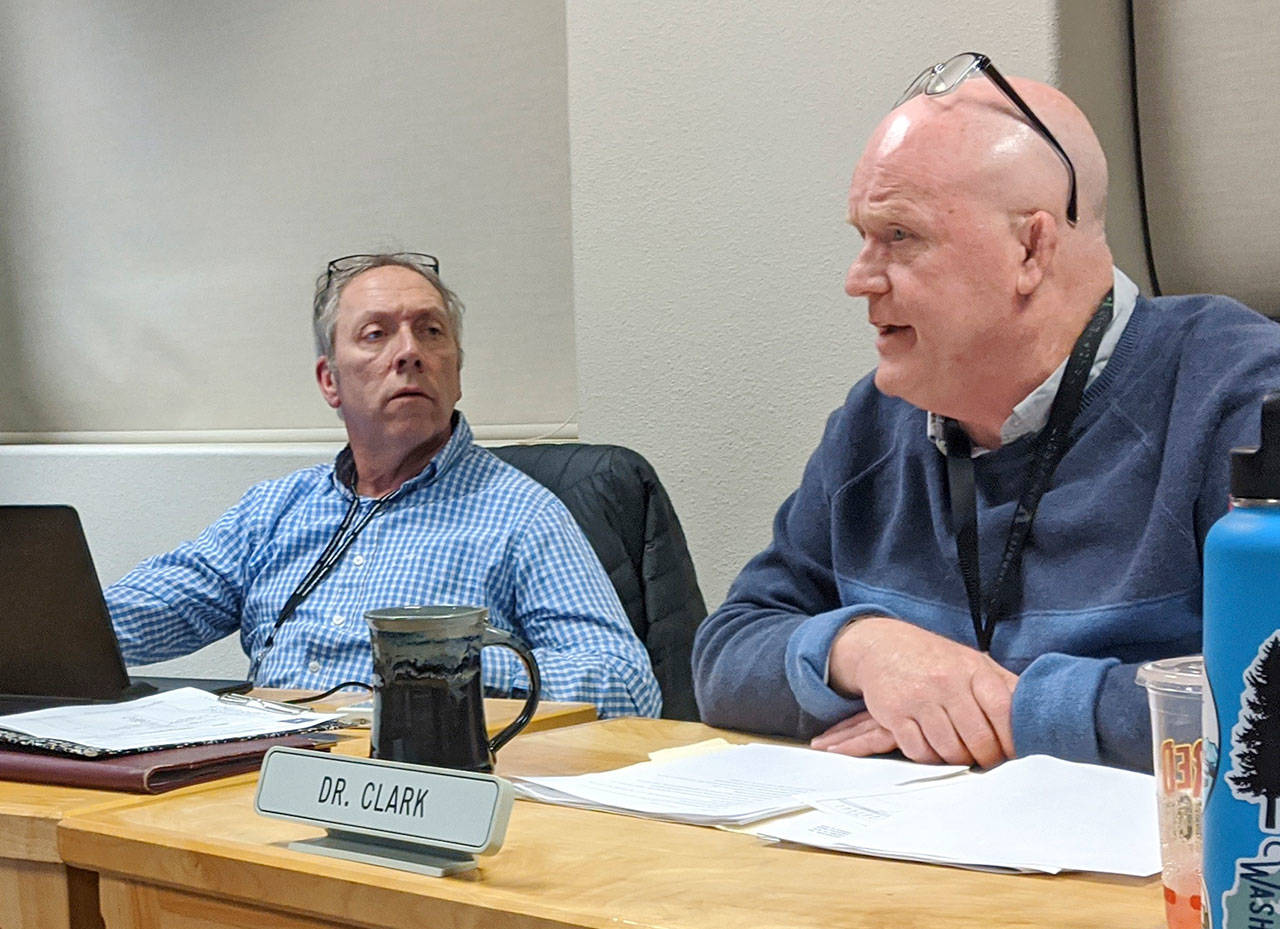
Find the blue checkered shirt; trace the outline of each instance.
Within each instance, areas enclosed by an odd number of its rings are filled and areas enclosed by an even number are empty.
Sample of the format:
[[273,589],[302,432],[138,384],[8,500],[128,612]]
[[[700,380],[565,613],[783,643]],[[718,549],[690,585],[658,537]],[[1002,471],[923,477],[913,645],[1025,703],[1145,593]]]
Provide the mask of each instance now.
[[[320,691],[346,680],[371,681],[372,673],[366,610],[412,604],[474,604],[488,606],[490,623],[520,636],[533,648],[541,673],[544,699],[594,702],[602,716],[659,714],[662,699],[645,650],[633,632],[609,579],[572,516],[551,492],[475,444],[465,418],[458,414],[452,437],[426,468],[393,494],[359,534],[338,563],[278,631],[274,645],[263,654],[264,645],[284,603],[330,541],[355,498],[346,481],[354,472],[347,449],[330,463],[259,484],[195,540],[142,563],[104,593],[127,663],[140,664],[181,656],[238,630],[245,653],[260,664],[255,684]],[[528,689],[527,674],[510,649],[491,647],[483,651],[483,680],[487,694],[518,694]],[[375,502],[361,498],[356,523]]]

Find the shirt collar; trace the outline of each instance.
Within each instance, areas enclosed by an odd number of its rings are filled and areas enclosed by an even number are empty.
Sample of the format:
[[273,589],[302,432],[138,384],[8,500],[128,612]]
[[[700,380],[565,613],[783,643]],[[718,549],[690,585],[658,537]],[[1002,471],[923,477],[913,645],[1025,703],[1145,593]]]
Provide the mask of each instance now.
[[[429,483],[459,460],[473,443],[473,433],[462,411],[454,410],[452,417],[452,431],[449,440],[421,472],[405,482],[393,495],[397,496],[408,489]],[[339,490],[349,495],[355,495],[357,475],[353,454],[348,444],[338,454],[335,459],[332,480]]]
[[[1040,431],[1047,424],[1051,407],[1067,365],[1065,358],[1051,375],[1015,406],[1001,428],[1001,445],[1007,445],[1025,436]],[[1100,375],[1113,353],[1134,310],[1139,291],[1137,285],[1117,268],[1113,267],[1113,318],[1104,333],[1086,384],[1091,384]],[[942,417],[930,411],[927,416],[927,436],[945,455],[946,447],[943,437]],[[974,458],[991,450],[975,445],[973,451]]]

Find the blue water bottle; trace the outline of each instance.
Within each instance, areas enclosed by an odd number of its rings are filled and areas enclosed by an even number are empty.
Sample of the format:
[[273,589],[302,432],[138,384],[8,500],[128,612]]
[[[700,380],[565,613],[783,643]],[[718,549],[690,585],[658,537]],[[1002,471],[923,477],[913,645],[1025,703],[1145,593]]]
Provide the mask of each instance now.
[[1206,924],[1216,929],[1280,929],[1280,392],[1271,392],[1262,402],[1260,447],[1231,452],[1231,509],[1208,532],[1204,555],[1203,643],[1207,683],[1203,702],[1205,788],[1203,834]]

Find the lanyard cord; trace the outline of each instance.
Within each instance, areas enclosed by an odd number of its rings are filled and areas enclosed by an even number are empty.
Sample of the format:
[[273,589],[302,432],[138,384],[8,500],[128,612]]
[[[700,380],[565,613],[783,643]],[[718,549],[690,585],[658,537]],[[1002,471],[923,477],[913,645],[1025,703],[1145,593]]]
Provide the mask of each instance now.
[[1100,344],[1113,315],[1113,295],[1109,292],[1076,342],[1050,410],[1049,421],[1040,436],[1025,489],[1015,509],[1003,555],[984,607],[980,579],[976,496],[971,439],[956,420],[944,419],[943,432],[947,450],[946,469],[952,523],[956,538],[957,553],[975,634],[980,650],[989,652],[996,622],[1007,617],[1013,593],[1013,578],[1020,573],[1021,557],[1041,499],[1056,468],[1067,450],[1070,429],[1079,412],[1088,378]]
[[287,599],[262,648],[254,659],[248,675],[250,680],[256,682],[256,675],[266,655],[273,646],[277,634],[282,625],[291,618],[297,608],[314,590],[334,568],[360,533],[392,495],[388,494],[378,499],[352,528],[352,521],[359,507],[360,500],[357,495],[353,498],[341,523],[322,553]]

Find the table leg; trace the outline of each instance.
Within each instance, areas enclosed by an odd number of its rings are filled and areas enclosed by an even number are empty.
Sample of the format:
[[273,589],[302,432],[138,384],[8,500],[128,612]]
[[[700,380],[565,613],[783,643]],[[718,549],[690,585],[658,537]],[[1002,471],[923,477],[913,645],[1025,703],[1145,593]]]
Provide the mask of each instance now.
[[103,929],[97,902],[97,878],[95,874],[52,862],[0,859],[0,929]]

